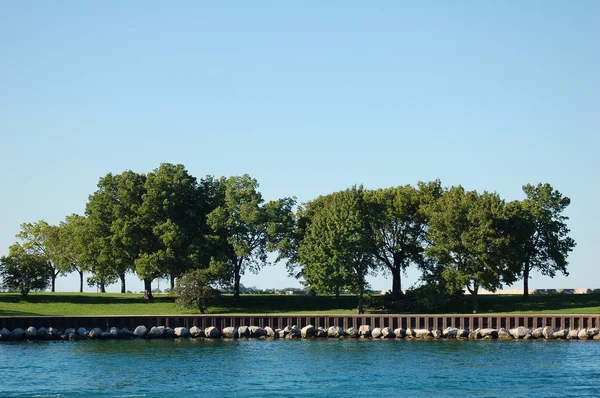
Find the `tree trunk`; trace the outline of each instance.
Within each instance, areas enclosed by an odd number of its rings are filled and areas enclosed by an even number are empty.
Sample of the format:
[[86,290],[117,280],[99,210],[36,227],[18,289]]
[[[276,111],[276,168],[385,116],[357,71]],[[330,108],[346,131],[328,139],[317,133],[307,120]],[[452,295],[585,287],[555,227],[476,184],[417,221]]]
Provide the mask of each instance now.
[[401,286],[401,271],[399,267],[395,267],[391,269],[392,273],[392,277],[393,281],[392,288],[392,295],[393,299],[398,299],[402,295]]
[[121,273],[119,276],[121,283],[121,293],[126,293],[126,288],[125,273]]
[[233,298],[234,300],[238,300],[240,295],[240,282],[241,276],[239,272],[240,271],[236,269],[234,275],[234,293]]
[[152,280],[150,279],[144,279],[144,299],[153,299],[151,284]]
[[340,291],[339,287],[336,287],[335,290],[335,307],[336,309],[340,308]]
[[174,274],[171,274],[170,277],[170,292],[173,293],[175,289],[175,278]]
[[54,272],[53,270],[51,281],[51,292],[53,292],[54,294],[55,290],[56,278],[58,274],[58,272]]
[[529,290],[528,286],[529,274],[530,270],[529,269],[529,264],[526,263],[524,268],[523,277],[524,286],[523,299],[525,300],[529,300]]
[[100,293],[106,293],[105,284],[104,282],[100,282],[99,286],[100,290]]
[[361,285],[359,288],[359,296],[357,309],[357,313],[359,314],[363,314],[365,313],[364,302],[364,287],[361,283]]
[[78,273],[79,273],[80,283],[80,288],[79,292],[82,293],[83,293],[84,274],[83,271],[79,270]]

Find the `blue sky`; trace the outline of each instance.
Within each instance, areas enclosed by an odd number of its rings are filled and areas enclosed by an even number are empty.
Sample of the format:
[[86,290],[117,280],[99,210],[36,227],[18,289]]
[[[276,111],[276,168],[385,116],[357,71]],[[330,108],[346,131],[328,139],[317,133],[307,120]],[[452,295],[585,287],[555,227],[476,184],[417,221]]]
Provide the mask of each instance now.
[[[441,178],[443,185],[461,184],[468,189],[496,191],[507,200],[522,199],[521,185],[547,181],[573,200],[566,214],[577,246],[570,258],[570,276],[551,279],[533,275],[532,288],[600,287],[600,270],[596,248],[600,235],[598,231],[600,92],[600,3],[594,1],[414,2],[279,2],[54,1],[0,2],[0,254],[6,254],[22,222],[44,219],[55,224],[71,213],[81,213],[99,178],[109,172],[149,172],[162,162],[183,163],[194,176],[249,174],[258,179],[266,200],[295,195],[300,202],[359,183],[373,189]],[[278,287],[298,285],[287,277],[283,264],[241,278],[245,286]],[[58,290],[77,290],[76,277],[58,279]],[[380,276],[371,280],[373,288],[390,288],[391,280]],[[410,271],[404,288],[416,281],[419,272]],[[139,289],[131,276],[130,288]]]

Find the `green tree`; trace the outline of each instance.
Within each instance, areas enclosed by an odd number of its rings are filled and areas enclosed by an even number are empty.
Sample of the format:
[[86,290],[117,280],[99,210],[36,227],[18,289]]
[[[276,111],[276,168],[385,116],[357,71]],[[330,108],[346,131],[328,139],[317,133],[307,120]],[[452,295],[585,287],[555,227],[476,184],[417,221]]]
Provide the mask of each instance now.
[[318,293],[335,294],[337,303],[342,290],[348,290],[357,293],[359,310],[363,305],[363,296],[367,286],[366,277],[373,269],[373,260],[372,253],[374,244],[362,187],[354,187],[349,189],[318,198],[306,205],[306,210],[300,210],[301,218],[307,219],[304,235],[298,246],[298,261],[302,269],[299,274],[304,280],[305,285]]
[[451,291],[464,286],[473,297],[473,310],[478,311],[478,294],[480,287],[494,292],[504,283],[513,283],[514,275],[507,266],[503,256],[505,250],[506,242],[502,229],[505,205],[497,194],[485,192],[479,195],[476,191],[465,191],[461,186],[449,188],[429,209],[430,224],[428,234],[431,245],[425,252],[443,266],[441,274]]
[[61,222],[58,229],[60,250],[58,252],[59,263],[62,264],[62,268],[69,272],[77,272],[79,276],[79,291],[83,293],[84,277],[84,271],[89,269],[86,254],[87,243],[89,240],[86,227],[86,218],[75,214],[66,217],[65,221]]
[[529,292],[528,283],[532,272],[537,270],[543,275],[554,277],[558,271],[567,276],[568,255],[576,245],[573,239],[568,236],[570,231],[565,223],[568,219],[563,213],[570,203],[570,199],[562,195],[558,190],[554,190],[550,184],[540,184],[536,186],[529,184],[523,186],[523,190],[526,195],[526,199],[509,203],[509,232],[510,242],[509,253],[510,259],[520,279],[522,278],[524,283],[524,298],[529,299]]
[[267,252],[276,250],[287,230],[293,227],[292,208],[295,203],[293,198],[285,198],[265,203],[258,189],[258,182],[247,175],[220,179],[221,188],[216,190],[222,193],[220,204],[208,215],[207,222],[214,232],[213,240],[220,250],[213,260],[224,263],[229,270],[229,276],[233,281],[234,299],[239,298],[240,279],[247,269],[256,273],[264,266],[269,264],[267,260]]
[[15,244],[10,247],[9,256],[0,258],[0,275],[2,278],[2,286],[7,289],[19,291],[22,296],[26,296],[31,290],[42,290],[46,289],[53,274],[53,270],[45,257],[38,254],[33,254],[25,249],[19,244]]
[[15,235],[21,243],[22,248],[24,252],[34,257],[43,259],[52,270],[51,281],[51,292],[55,292],[56,281],[56,277],[61,274],[66,274],[70,269],[60,262],[60,243],[59,230],[57,226],[51,225],[43,220],[33,223],[25,223],[21,224],[21,231]]
[[425,207],[442,194],[441,182],[437,180],[429,183],[419,183],[418,189],[408,185],[391,188],[366,191],[366,200],[370,209],[371,225],[373,229],[374,247],[374,257],[379,264],[392,274],[392,297],[397,300],[402,293],[401,286],[401,275],[411,263],[420,266],[424,263],[424,251],[427,243],[426,238],[428,221]]

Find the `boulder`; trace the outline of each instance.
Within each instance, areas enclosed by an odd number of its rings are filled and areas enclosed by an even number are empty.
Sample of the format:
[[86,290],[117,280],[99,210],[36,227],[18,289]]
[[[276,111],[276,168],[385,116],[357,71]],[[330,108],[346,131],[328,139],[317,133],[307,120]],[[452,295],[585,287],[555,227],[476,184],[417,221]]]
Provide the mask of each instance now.
[[397,338],[405,338],[406,336],[406,330],[402,328],[398,328],[394,330],[394,334],[396,337]]
[[389,327],[385,327],[381,329],[382,337],[385,338],[394,338],[396,337],[393,330]]
[[0,341],[3,341],[8,340],[12,338],[11,332],[7,329],[3,327],[4,328],[0,329]]
[[589,328],[587,329],[588,335],[591,339],[592,338],[595,336],[600,334],[600,330],[597,328]]
[[248,327],[246,326],[240,326],[238,329],[238,335],[240,338],[245,337],[250,337],[250,331]]
[[49,338],[54,339],[59,339],[62,333],[61,331],[52,327],[51,327],[49,328],[48,329],[48,333]]
[[359,328],[358,332],[359,336],[364,338],[372,336],[371,335],[371,329],[369,325],[361,325]]
[[148,333],[148,329],[143,325],[139,325],[141,326],[136,327],[133,333],[135,337],[144,337]]
[[44,327],[40,327],[42,328],[37,329],[37,338],[46,339],[50,338],[52,336],[49,336],[48,329]]
[[126,328],[123,328],[119,330],[117,334],[117,338],[131,338],[135,336],[134,332]]
[[266,337],[270,338],[274,338],[275,336],[275,332],[270,326],[266,326],[264,329],[266,333]]
[[578,335],[579,331],[578,329],[572,329],[571,331],[570,329],[567,335],[567,339],[571,340],[572,339],[578,339]]
[[238,336],[238,329],[230,326],[223,329],[222,334],[223,337],[226,338],[237,338]]
[[478,335],[483,339],[497,339],[498,337],[498,330],[491,328],[485,328],[479,330]]
[[374,328],[371,332],[371,337],[376,339],[381,337],[382,335],[381,328]]
[[307,338],[314,337],[315,335],[315,329],[313,325],[308,325],[301,329],[301,337],[303,338]]
[[91,339],[96,339],[100,338],[102,333],[103,333],[102,329],[98,328],[94,328],[88,332],[88,337]]
[[539,327],[541,328],[537,328],[532,331],[531,334],[534,339],[538,339],[544,337],[543,334],[543,328]]
[[31,339],[37,337],[37,330],[35,327],[31,326],[25,330],[25,336],[27,339]]
[[433,335],[430,330],[426,329],[415,329],[414,332],[414,336],[415,338],[419,338],[421,339],[433,337]]
[[432,336],[436,339],[442,338],[443,337],[442,332],[441,330],[435,329],[431,331]]
[[408,338],[414,338],[416,335],[415,330],[411,328],[407,328],[405,332],[405,337]]
[[529,329],[521,326],[519,326],[519,327],[511,329],[510,330],[510,335],[515,339],[523,339],[530,331]]
[[164,337],[164,334],[165,330],[164,326],[153,326],[151,328],[146,335],[146,338],[154,339],[155,338],[160,338]]
[[456,338],[460,339],[464,339],[468,338],[470,333],[468,329],[458,329],[457,331]]
[[551,339],[553,338],[552,335],[555,331],[555,329],[550,326],[547,326],[542,329],[542,336],[547,339]]
[[552,338],[555,339],[566,339],[568,334],[568,330],[564,329],[559,329],[552,333]]
[[523,339],[524,340],[532,340],[536,338],[530,333],[526,335]]
[[118,335],[118,329],[115,327],[111,327],[109,331],[109,333],[115,337],[115,339]]
[[201,337],[203,334],[203,330],[200,328],[196,326],[192,326],[189,330],[189,333],[192,338]]
[[184,327],[177,327],[174,329],[174,333],[175,337],[182,338],[187,337],[190,333],[188,329]]
[[205,337],[208,338],[219,338],[221,335],[219,329],[213,326],[209,326],[211,327],[206,328],[204,332]]
[[166,338],[170,338],[174,337],[174,329],[173,329],[169,327],[165,327],[164,332],[164,337]]
[[273,337],[277,339],[286,337],[285,336],[284,331],[281,329],[275,329],[274,331],[274,335]]
[[344,334],[344,330],[341,328],[337,326],[332,326],[327,329],[327,336],[331,338],[338,338],[343,336]]
[[19,328],[15,328],[12,332],[11,335],[13,339],[20,339],[25,337],[25,332],[23,329]]
[[86,328],[81,327],[77,329],[76,334],[80,337],[86,337],[88,336],[88,332]]
[[510,333],[510,331],[505,328],[501,328],[498,332],[498,339],[502,340],[506,340],[513,339],[514,336]]
[[265,336],[267,334],[264,328],[256,326],[250,326],[249,329],[250,333],[250,337],[257,338]]
[[593,340],[600,340],[600,334],[595,335],[593,336]]
[[345,333],[348,337],[355,338],[359,336],[359,332],[356,328],[352,327],[351,327],[347,329],[346,329]]
[[76,329],[72,328],[67,328],[66,330],[65,328],[64,335],[66,335],[67,336],[71,334],[75,334],[76,333]]
[[289,335],[288,333],[287,337],[292,338],[298,338],[302,337],[302,333],[299,327],[295,325],[292,325],[289,330]]
[[578,339],[582,340],[586,340],[590,337],[589,336],[587,332],[587,329],[581,329],[578,334]]
[[455,338],[457,337],[458,329],[456,328],[450,327],[448,327],[442,331],[442,333],[443,337],[448,338]]
[[475,330],[469,332],[468,335],[468,339],[477,339],[479,336],[479,329],[475,329]]
[[319,338],[323,338],[327,337],[327,330],[322,327],[318,327],[315,332],[315,337]]

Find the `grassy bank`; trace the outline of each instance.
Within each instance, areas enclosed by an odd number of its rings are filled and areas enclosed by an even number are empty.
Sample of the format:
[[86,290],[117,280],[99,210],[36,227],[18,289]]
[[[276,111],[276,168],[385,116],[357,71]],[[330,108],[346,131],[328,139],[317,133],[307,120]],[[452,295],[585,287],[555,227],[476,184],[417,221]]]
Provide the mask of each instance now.
[[[177,306],[173,296],[161,295],[150,301],[143,300],[139,294],[56,293],[32,293],[23,299],[19,294],[7,293],[0,293],[0,316],[51,315],[128,315],[189,314],[195,312],[188,310],[183,310]],[[218,304],[210,308],[208,313],[329,313],[350,314],[356,311],[356,298],[352,296],[341,296],[339,308],[335,305],[335,298],[328,296],[243,295],[237,303],[230,295],[225,295]],[[600,314],[600,294],[576,295],[552,294],[531,296],[529,301],[523,301],[520,295],[493,295],[480,297],[480,313],[547,313]],[[469,295],[454,303],[451,313],[471,313],[471,303]]]

